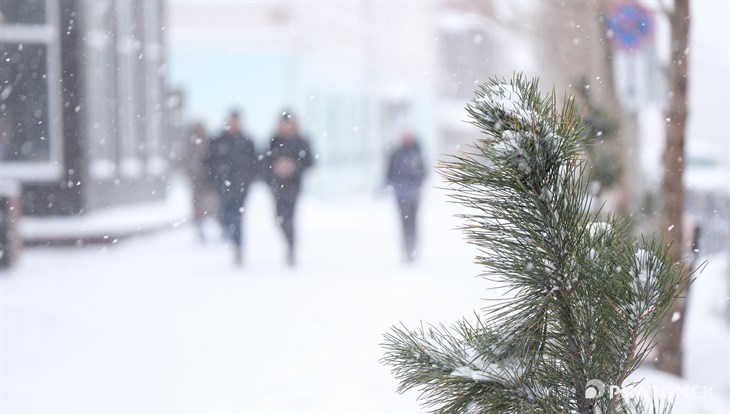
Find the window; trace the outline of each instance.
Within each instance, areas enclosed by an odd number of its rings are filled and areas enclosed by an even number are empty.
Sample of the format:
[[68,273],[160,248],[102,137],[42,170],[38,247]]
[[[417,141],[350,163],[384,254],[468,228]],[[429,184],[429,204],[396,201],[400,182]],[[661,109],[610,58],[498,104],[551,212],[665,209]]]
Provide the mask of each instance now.
[[46,22],[46,0],[4,0],[0,2],[0,24],[42,24]]
[[0,46],[0,58],[3,63],[0,68],[0,154],[2,161],[46,161],[50,159],[48,99],[48,89],[46,61],[47,57],[47,46],[40,44],[30,44],[2,42]]
[[55,180],[60,177],[62,140],[61,129],[60,53],[58,34],[58,2],[46,0],[2,0],[0,4],[0,22],[2,34],[0,38],[0,160],[3,170],[3,176],[31,181]]

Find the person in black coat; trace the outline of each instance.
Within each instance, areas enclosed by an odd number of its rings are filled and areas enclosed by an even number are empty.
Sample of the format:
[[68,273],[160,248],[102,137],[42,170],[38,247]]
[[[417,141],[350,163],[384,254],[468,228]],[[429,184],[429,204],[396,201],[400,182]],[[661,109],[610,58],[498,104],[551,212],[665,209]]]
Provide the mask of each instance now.
[[242,132],[241,120],[238,112],[233,112],[229,117],[226,127],[218,137],[210,142],[209,149],[204,161],[207,177],[215,188],[220,200],[220,220],[226,236],[232,241],[234,249],[234,260],[237,265],[242,265],[242,243],[243,239],[242,218],[244,206],[251,183],[256,179],[258,166],[256,151],[252,140]]
[[386,179],[386,185],[392,186],[396,196],[403,232],[403,243],[406,261],[411,262],[416,258],[417,236],[417,218],[422,184],[425,176],[424,162],[419,143],[411,132],[407,131],[403,133],[401,143],[392,153],[389,160]]
[[271,141],[269,150],[266,154],[266,172],[275,200],[277,220],[285,237],[288,249],[286,259],[288,265],[293,266],[295,262],[295,229],[294,220],[296,206],[301,187],[302,174],[314,164],[309,142],[300,135],[296,120],[289,111],[284,111],[279,121],[276,132]]

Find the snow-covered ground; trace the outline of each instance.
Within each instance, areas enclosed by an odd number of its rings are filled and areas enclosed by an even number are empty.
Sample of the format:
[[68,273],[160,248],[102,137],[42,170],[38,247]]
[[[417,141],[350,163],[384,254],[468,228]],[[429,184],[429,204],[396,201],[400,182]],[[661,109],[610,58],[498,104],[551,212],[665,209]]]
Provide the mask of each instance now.
[[696,278],[692,285],[688,299],[689,309],[686,316],[684,342],[685,349],[684,372],[685,378],[681,380],[670,375],[646,368],[639,369],[630,377],[629,382],[644,379],[634,391],[637,395],[646,396],[656,395],[672,401],[676,397],[673,414],[725,414],[730,413],[730,332],[728,322],[730,314],[730,269],[727,255],[707,258],[707,267]]
[[[115,245],[77,248],[39,248],[26,250],[18,266],[0,276],[0,414],[55,413],[256,413],[296,414],[317,413],[422,413],[414,393],[395,395],[396,382],[379,362],[381,335],[393,324],[403,322],[413,327],[421,320],[450,322],[483,306],[486,285],[472,261],[475,250],[463,242],[453,215],[455,209],[438,190],[429,190],[421,217],[422,259],[411,267],[401,263],[396,216],[391,198],[354,197],[335,200],[303,199],[300,212],[300,267],[293,269],[285,268],[283,243],[272,216],[271,200],[262,186],[253,190],[246,216],[246,265],[234,269],[230,253],[220,241],[199,245],[192,226],[184,225],[160,233],[123,240]],[[688,333],[688,382],[715,385],[715,399],[709,403],[690,401],[686,412],[727,413],[728,375],[727,259],[713,261],[694,288]]]

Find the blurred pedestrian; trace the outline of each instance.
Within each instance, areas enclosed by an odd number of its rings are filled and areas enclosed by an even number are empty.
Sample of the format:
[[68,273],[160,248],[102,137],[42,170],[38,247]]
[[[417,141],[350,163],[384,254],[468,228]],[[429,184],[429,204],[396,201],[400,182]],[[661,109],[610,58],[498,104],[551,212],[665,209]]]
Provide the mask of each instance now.
[[309,143],[300,133],[296,118],[288,111],[283,111],[279,120],[275,134],[271,141],[269,150],[266,154],[266,173],[275,200],[277,221],[286,239],[287,249],[286,261],[289,266],[294,266],[296,261],[295,216],[297,202],[301,187],[302,174],[313,165],[313,159]]
[[183,167],[190,185],[192,198],[192,202],[193,218],[199,240],[203,243],[206,241],[206,236],[204,231],[203,222],[206,217],[216,217],[218,213],[217,208],[217,197],[213,187],[206,178],[206,168],[204,163],[210,144],[210,139],[203,122],[197,122],[192,125],[186,144],[185,155],[183,162]]
[[243,261],[242,253],[243,231],[242,217],[247,196],[251,183],[256,179],[258,166],[257,156],[253,142],[243,131],[241,119],[239,113],[234,111],[230,115],[223,131],[218,137],[211,141],[205,161],[206,168],[209,180],[213,183],[219,196],[220,212],[220,220],[227,238],[232,242],[234,250],[234,261],[236,265],[241,265]]
[[392,153],[389,160],[386,179],[386,184],[393,187],[396,198],[402,226],[403,244],[406,262],[411,262],[416,259],[417,247],[417,216],[421,193],[421,189],[425,174],[424,161],[418,140],[412,132],[406,130],[401,137],[401,143]]

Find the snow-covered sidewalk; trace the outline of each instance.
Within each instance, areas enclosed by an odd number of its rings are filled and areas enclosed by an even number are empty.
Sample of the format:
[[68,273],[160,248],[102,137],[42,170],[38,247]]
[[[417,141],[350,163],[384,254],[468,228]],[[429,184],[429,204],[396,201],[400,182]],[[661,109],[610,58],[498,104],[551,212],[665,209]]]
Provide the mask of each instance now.
[[[452,216],[456,208],[434,189],[427,198],[420,221],[423,237],[422,260],[410,267],[401,263],[395,207],[391,199],[354,198],[326,201],[304,198],[300,213],[300,266],[294,270],[284,267],[284,246],[272,216],[271,201],[263,188],[256,187],[246,213],[246,266],[234,269],[231,254],[219,240],[200,246],[188,224],[162,233],[126,240],[111,246],[26,250],[19,265],[0,276],[0,412],[17,414],[40,413],[248,413],[259,414],[422,413],[414,393],[395,395],[396,384],[387,369],[379,364],[381,335],[392,325],[401,321],[413,327],[421,320],[451,322],[484,305],[486,282],[475,277],[481,269],[472,264],[475,249],[465,244]],[[706,350],[691,342],[688,360],[712,371],[705,377],[720,382],[729,362],[710,352],[722,352],[722,342]],[[715,323],[710,325],[720,340],[727,339],[727,326]],[[692,368],[690,381],[700,381],[704,377]],[[726,304],[726,290],[712,303]],[[717,388],[726,397],[726,381]],[[704,288],[702,295],[713,295],[712,289]]]
[[451,321],[479,307],[484,285],[475,276],[479,269],[471,264],[474,251],[462,242],[445,203],[424,205],[424,260],[409,268],[401,263],[394,205],[390,199],[363,198],[332,202],[304,199],[301,211],[300,266],[293,270],[285,268],[283,243],[271,214],[271,201],[263,188],[255,188],[246,214],[246,266],[234,269],[231,254],[220,241],[200,246],[191,227],[185,226],[152,236],[142,236],[110,246],[26,250],[18,267],[2,275],[1,281],[2,413],[330,413],[420,413],[412,398],[397,396],[391,374],[379,364],[381,335],[393,324],[422,319]]

